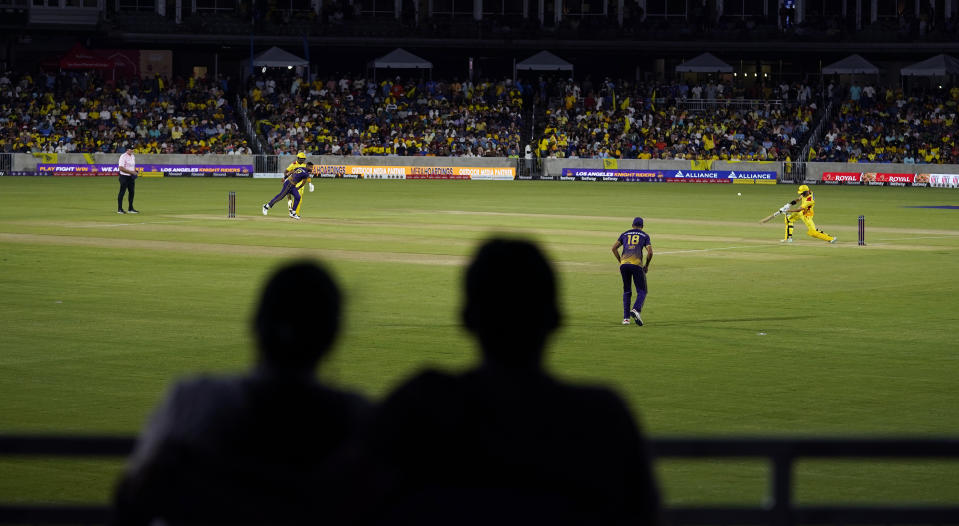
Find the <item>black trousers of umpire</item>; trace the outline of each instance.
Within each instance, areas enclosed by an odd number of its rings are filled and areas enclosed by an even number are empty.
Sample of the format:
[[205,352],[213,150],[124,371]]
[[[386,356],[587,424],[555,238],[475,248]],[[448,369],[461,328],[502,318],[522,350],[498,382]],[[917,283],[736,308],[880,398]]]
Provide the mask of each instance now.
[[135,176],[120,174],[119,179],[120,187],[117,199],[118,201],[118,210],[123,210],[122,202],[124,195],[124,193],[128,191],[128,201],[129,209],[134,209],[133,205],[135,188]]

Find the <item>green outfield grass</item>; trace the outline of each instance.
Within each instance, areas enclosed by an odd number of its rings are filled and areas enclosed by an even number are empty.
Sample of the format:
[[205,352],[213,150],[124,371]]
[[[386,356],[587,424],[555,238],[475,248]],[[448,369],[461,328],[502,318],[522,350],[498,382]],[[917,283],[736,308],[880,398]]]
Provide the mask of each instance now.
[[[817,223],[840,240],[833,246],[806,236],[803,224],[797,225],[795,244],[782,245],[782,221],[761,225],[757,221],[794,197],[796,186],[523,182],[320,181],[304,202],[301,221],[286,219],[282,204],[264,218],[258,208],[280,188],[277,180],[207,179],[138,179],[135,216],[115,214],[115,178],[3,178],[0,188],[0,433],[135,434],[172,380],[192,373],[241,371],[252,363],[249,315],[263,278],[282,261],[303,255],[327,262],[347,292],[347,319],[335,353],[322,367],[321,378],[378,399],[421,366],[458,370],[476,362],[474,344],[459,325],[461,269],[480,241],[497,233],[539,241],[560,272],[565,325],[550,345],[548,369],[572,382],[609,384],[625,396],[651,436],[782,435],[881,436],[959,436],[959,352],[959,210],[908,207],[959,204],[959,190],[919,188],[815,187]],[[801,502],[959,502],[959,462],[888,463],[812,461],[799,464],[796,495]],[[106,502],[120,461],[0,458],[0,501]],[[669,503],[759,503],[769,474],[761,461],[694,462],[667,460],[658,466]],[[610,246],[636,215],[643,216],[655,249],[643,327],[621,326],[621,281]],[[868,247],[856,245],[856,217],[866,215]],[[239,218],[227,219],[227,191],[236,191]]]

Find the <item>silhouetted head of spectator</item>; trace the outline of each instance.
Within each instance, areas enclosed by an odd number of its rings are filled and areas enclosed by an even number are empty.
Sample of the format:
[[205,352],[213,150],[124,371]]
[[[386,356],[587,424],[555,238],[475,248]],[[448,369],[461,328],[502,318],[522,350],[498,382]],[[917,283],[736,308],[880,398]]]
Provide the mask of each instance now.
[[329,351],[339,330],[341,307],[341,294],[337,285],[327,271],[316,263],[309,261],[300,261],[285,265],[275,272],[264,287],[254,319],[254,329],[259,351],[259,366],[272,373],[289,374],[307,374],[311,376],[319,360]]
[[466,272],[465,281],[465,302],[462,313],[465,326],[478,337],[486,362],[516,367],[539,368],[546,339],[562,323],[558,306],[555,273],[538,247],[527,241],[494,239],[483,243]]

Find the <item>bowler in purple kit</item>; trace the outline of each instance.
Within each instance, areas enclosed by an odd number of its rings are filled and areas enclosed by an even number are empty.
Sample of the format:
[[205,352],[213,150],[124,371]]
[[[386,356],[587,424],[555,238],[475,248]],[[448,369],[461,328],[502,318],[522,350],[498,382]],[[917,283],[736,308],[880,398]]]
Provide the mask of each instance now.
[[294,219],[301,219],[295,212],[301,198],[299,192],[296,187],[301,182],[305,180],[308,182],[312,179],[312,171],[313,163],[308,162],[305,167],[300,167],[293,170],[288,177],[285,178],[280,192],[268,203],[263,205],[262,210],[263,215],[267,215],[269,210],[275,203],[288,195],[292,195],[294,199],[290,213],[290,217]]
[[[611,249],[620,265],[620,270],[623,282],[623,310],[624,314],[623,325],[629,325],[631,316],[638,326],[642,326],[643,322],[640,315],[647,293],[647,286],[646,277],[653,254],[650,238],[643,230],[644,222],[641,217],[636,217],[633,221],[631,229],[621,234]],[[633,283],[635,285],[637,297],[635,302],[630,309]],[[643,251],[647,252],[644,265]],[[619,252],[622,246],[622,254]]]

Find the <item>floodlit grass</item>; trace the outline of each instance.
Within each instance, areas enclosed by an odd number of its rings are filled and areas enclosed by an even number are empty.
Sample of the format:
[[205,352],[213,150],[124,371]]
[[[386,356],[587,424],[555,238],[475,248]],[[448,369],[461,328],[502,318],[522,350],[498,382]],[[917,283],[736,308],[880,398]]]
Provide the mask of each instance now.
[[[911,188],[815,187],[817,224],[840,239],[834,246],[808,237],[798,223],[795,244],[781,245],[782,221],[761,225],[757,221],[795,196],[795,186],[523,182],[320,181],[304,202],[301,221],[288,220],[282,204],[264,218],[258,208],[278,190],[279,181],[228,179],[140,179],[137,183],[137,216],[115,214],[115,178],[3,178],[0,186],[0,433],[135,434],[173,379],[198,372],[236,372],[250,366],[252,353],[248,319],[262,280],[277,264],[299,256],[324,260],[347,291],[347,319],[336,350],[319,374],[326,380],[378,399],[422,366],[461,369],[475,363],[474,343],[459,325],[461,269],[481,240],[497,234],[533,239],[542,245],[560,273],[565,324],[551,344],[547,367],[569,381],[612,385],[629,401],[650,435],[741,435],[938,436],[959,434],[957,330],[959,315],[959,210],[906,207],[959,204],[956,190]],[[797,496],[805,503],[844,501],[956,503],[959,476],[954,462],[870,463],[810,460],[797,470]],[[0,502],[106,502],[119,462],[0,458]],[[669,503],[758,503],[766,488],[768,473],[762,461],[665,461],[659,468]],[[621,280],[609,248],[635,215],[644,216],[655,250],[643,327],[621,326]],[[868,247],[856,247],[856,217],[866,215]],[[228,190],[237,192],[238,219],[226,219]]]

